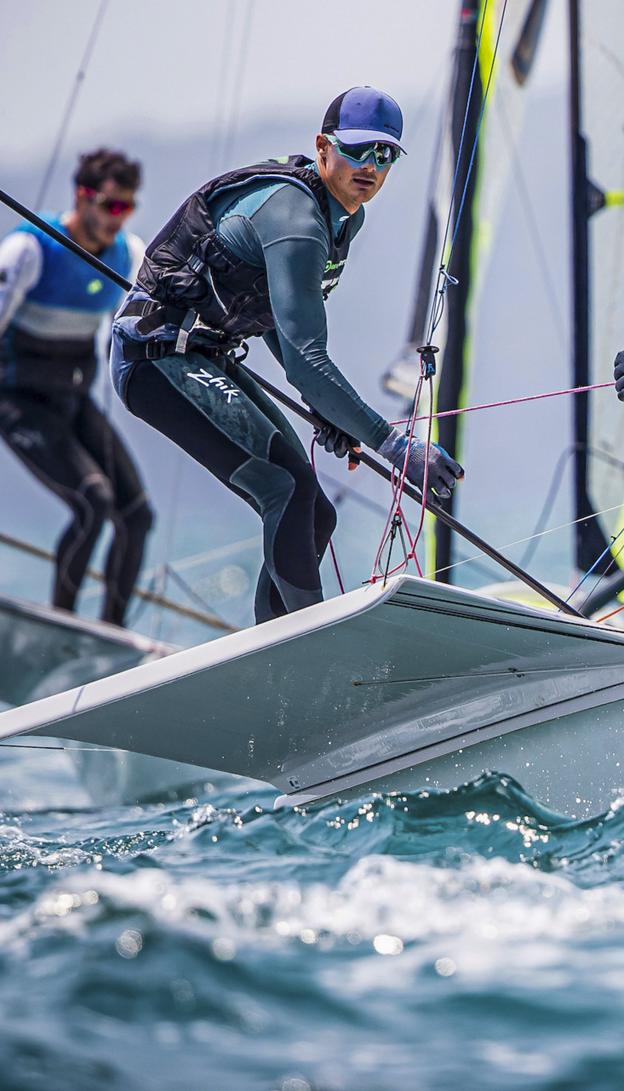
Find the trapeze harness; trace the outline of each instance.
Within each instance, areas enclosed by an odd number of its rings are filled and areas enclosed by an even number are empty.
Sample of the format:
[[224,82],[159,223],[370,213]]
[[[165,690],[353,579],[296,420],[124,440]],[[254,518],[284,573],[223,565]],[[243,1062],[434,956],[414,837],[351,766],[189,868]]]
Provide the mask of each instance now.
[[[153,518],[140,479],[127,449],[89,394],[97,370],[95,334],[103,316],[115,308],[122,293],[118,288],[37,228],[25,224],[5,240],[6,264],[0,248],[0,302],[4,285],[10,303],[12,269],[10,265],[11,249],[19,256],[21,246],[31,246],[31,256],[38,259],[40,275],[29,288],[0,340],[0,434],[27,469],[69,507],[73,516],[57,544],[53,604],[72,611],[95,544],[106,518],[113,521],[114,533],[105,565],[106,588],[102,619],[121,625],[141,563],[146,536]],[[128,276],[131,262],[127,237],[122,232],[99,257],[123,276]],[[60,217],[48,215],[42,217],[59,231],[68,233]],[[21,235],[34,237],[35,247],[21,240]]]
[[[361,225],[363,215],[347,216],[339,205],[343,222],[336,233],[328,192],[307,158],[296,156],[231,172],[212,180],[191,195],[148,247],[135,287],[113,323],[112,380],[129,409],[178,444],[261,515],[264,527],[264,560],[255,597],[256,621],[263,621],[322,600],[319,565],[337,521],[334,508],[323,492],[298,437],[276,405],[237,364],[248,337],[261,335],[310,404],[329,393],[333,404],[346,406],[351,434],[383,439],[389,428],[385,421],[367,407],[323,352],[318,375],[307,364],[299,378],[289,370],[276,329],[282,310],[305,308],[306,291],[299,292],[298,271],[273,258],[273,246],[283,245],[297,266],[297,243],[311,238],[312,259],[324,258],[309,294],[317,306],[339,282],[352,238]],[[297,313],[283,316],[284,324],[297,325]]]

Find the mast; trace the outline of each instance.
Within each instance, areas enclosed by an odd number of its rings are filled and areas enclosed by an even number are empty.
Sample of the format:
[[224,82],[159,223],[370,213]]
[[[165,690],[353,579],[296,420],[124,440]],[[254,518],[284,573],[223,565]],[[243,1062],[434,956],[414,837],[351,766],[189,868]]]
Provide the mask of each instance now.
[[[443,412],[461,406],[467,353],[468,304],[471,285],[471,258],[475,212],[474,202],[478,173],[478,149],[469,180],[468,171],[482,103],[483,92],[478,63],[475,70],[472,94],[468,103],[472,75],[476,62],[480,0],[467,0],[461,4],[452,95],[451,133],[453,160],[457,164],[465,118],[465,129],[461,159],[458,164],[456,191],[451,220],[451,236],[455,233],[462,194],[466,193],[449,273],[459,281],[446,295],[448,329],[437,394],[437,412]],[[461,419],[458,415],[439,419],[436,441],[456,458],[459,451]],[[446,569],[452,564],[452,534],[449,527],[436,523],[435,532],[435,570]],[[443,570],[438,578],[443,582],[450,582],[450,573]],[[452,495],[445,507],[452,513],[455,499]]]
[[[579,0],[569,0],[571,197],[572,233],[572,324],[573,378],[575,386],[590,385],[590,311],[589,254],[589,218],[592,210],[589,199],[590,185],[587,174],[587,144],[582,132],[581,101],[580,21]],[[574,458],[574,495],[575,519],[582,519],[593,514],[593,506],[589,498],[587,485],[588,461],[589,394],[580,394],[573,399]],[[587,571],[608,544],[596,520],[592,518],[579,524],[576,539],[576,565],[582,572]]]

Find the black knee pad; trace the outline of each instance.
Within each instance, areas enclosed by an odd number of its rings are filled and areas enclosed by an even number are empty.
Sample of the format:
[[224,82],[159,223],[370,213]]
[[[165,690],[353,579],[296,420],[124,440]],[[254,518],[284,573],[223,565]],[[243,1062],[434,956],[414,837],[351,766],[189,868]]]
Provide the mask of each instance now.
[[114,507],[114,495],[112,487],[106,478],[98,477],[89,482],[81,492],[84,499],[84,505],[75,505],[82,517],[84,507],[88,510],[95,522],[100,524],[113,515]]
[[146,497],[142,497],[140,503],[135,502],[126,509],[120,513],[123,520],[130,533],[145,536],[150,530],[154,524],[155,520],[155,514]]

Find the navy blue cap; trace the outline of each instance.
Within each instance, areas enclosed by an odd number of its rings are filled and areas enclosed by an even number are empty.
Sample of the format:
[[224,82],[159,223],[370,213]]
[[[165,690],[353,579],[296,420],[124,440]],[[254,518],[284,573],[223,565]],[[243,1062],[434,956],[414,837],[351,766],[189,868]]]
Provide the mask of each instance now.
[[335,134],[343,143],[354,144],[380,141],[397,147],[404,151],[399,142],[402,134],[403,122],[401,110],[395,100],[385,93],[368,86],[351,88],[334,99],[326,111],[321,131],[325,134]]

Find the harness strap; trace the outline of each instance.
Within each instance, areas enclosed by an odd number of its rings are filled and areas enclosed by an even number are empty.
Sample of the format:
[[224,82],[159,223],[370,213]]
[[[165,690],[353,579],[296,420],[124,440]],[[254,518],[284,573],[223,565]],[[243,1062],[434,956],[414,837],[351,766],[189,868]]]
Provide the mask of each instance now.
[[[123,357],[125,362],[131,363],[142,360],[158,360],[178,352],[177,341],[153,339],[141,342],[128,340],[123,338]],[[242,362],[248,354],[249,346],[244,342],[235,344],[211,346],[205,340],[192,348],[201,355],[209,358],[227,356],[231,359],[232,363]],[[236,349],[241,349],[240,355],[236,355]]]
[[[144,338],[167,323],[178,325],[177,340],[152,339],[140,342],[123,339],[123,354],[125,362],[133,362],[141,360],[157,360],[171,354],[186,354],[191,336],[193,348],[208,357],[227,355],[239,349],[243,350],[238,359],[243,360],[249,351],[246,343],[202,322],[193,308],[186,310],[153,300],[129,300],[120,313],[120,317],[137,317],[141,320],[136,325],[136,331]],[[213,346],[202,337],[202,332],[212,338],[218,338],[218,343]]]
[[141,360],[153,360],[160,359],[175,352],[175,342],[171,341],[164,341],[152,340],[143,342],[124,340],[123,341],[123,355],[124,361],[129,363]]
[[176,353],[182,354],[186,354],[189,336],[198,316],[195,310],[188,309],[180,326],[175,346]]
[[119,314],[124,317],[139,317],[140,321],[136,325],[137,332],[142,336],[148,335],[164,324],[169,323],[178,324],[183,321],[187,313],[183,308],[163,304],[153,300],[130,300]]

